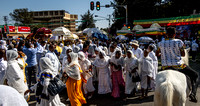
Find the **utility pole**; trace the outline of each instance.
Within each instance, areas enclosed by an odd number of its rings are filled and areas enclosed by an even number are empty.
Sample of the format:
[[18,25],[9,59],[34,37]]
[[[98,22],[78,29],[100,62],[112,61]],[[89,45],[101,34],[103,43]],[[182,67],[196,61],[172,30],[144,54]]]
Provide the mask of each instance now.
[[126,4],[124,7],[126,10],[126,26],[128,23],[128,9]]
[[110,17],[108,18],[109,24],[109,29],[111,26],[111,15],[107,15]]
[[110,5],[105,5],[106,8],[113,7],[113,8],[117,7],[121,7],[125,8],[126,12],[126,24],[128,24],[128,6],[126,5],[120,5],[114,4],[112,1]]
[[[9,33],[8,24],[8,16],[3,16],[6,27],[6,33],[4,33],[4,37],[7,37],[5,36]],[[4,30],[5,30],[5,29],[4,28]]]

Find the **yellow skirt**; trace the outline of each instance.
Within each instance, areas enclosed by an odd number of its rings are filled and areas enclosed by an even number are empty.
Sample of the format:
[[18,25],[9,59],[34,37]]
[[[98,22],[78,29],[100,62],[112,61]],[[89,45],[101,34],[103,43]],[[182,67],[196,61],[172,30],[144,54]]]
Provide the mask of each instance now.
[[69,77],[67,80],[66,84],[68,96],[71,104],[71,106],[81,106],[82,104],[86,104],[86,100],[83,95],[81,88],[82,81],[80,80],[75,80]]

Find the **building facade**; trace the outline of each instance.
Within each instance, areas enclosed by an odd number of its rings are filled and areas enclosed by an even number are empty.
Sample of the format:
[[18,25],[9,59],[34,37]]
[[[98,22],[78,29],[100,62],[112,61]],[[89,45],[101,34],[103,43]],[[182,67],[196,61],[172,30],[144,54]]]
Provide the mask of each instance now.
[[65,27],[69,29],[72,33],[75,33],[76,31],[76,25],[75,21],[78,19],[78,15],[70,14],[64,10],[51,10],[49,11],[32,11],[33,15],[33,23],[37,23],[41,24],[40,23],[53,30],[54,29],[58,27]]

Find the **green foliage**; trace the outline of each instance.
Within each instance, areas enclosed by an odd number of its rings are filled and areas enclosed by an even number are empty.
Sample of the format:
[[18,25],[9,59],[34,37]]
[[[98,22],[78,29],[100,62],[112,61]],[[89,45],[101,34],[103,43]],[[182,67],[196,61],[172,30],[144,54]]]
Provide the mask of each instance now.
[[82,22],[79,26],[78,29],[80,30],[84,30],[86,28],[94,28],[95,26],[94,22],[95,23],[93,16],[94,18],[94,14],[91,14],[89,10],[83,15],[81,15],[81,18]]
[[31,12],[29,12],[27,8],[20,8],[22,9],[18,9],[12,10],[14,11],[9,14],[11,17],[18,25],[23,24],[28,24],[32,23],[33,19],[32,16],[33,16]]

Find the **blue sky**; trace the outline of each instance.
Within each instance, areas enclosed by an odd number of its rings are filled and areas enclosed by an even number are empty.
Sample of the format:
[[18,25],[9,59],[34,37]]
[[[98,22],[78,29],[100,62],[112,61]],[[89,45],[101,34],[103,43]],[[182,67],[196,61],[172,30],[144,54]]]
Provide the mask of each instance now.
[[[32,11],[53,10],[65,10],[72,14],[78,14],[78,20],[81,20],[80,14],[81,15],[87,12],[88,9],[90,9],[90,1],[95,1],[93,2],[100,1],[101,5],[110,4],[110,1],[114,1],[112,0],[0,0],[0,25],[4,24],[3,17],[4,16],[9,16],[9,13],[18,8],[27,8]],[[91,12],[94,13],[96,15],[107,17],[108,17],[108,15],[113,13],[113,8],[104,8],[102,6],[100,11],[97,11],[95,10]],[[103,20],[96,22],[96,26],[100,28],[103,28],[108,27],[108,21],[106,20]],[[9,18],[9,22],[7,22],[11,24],[14,23],[11,18]],[[101,18],[95,17],[95,19],[99,19]]]

